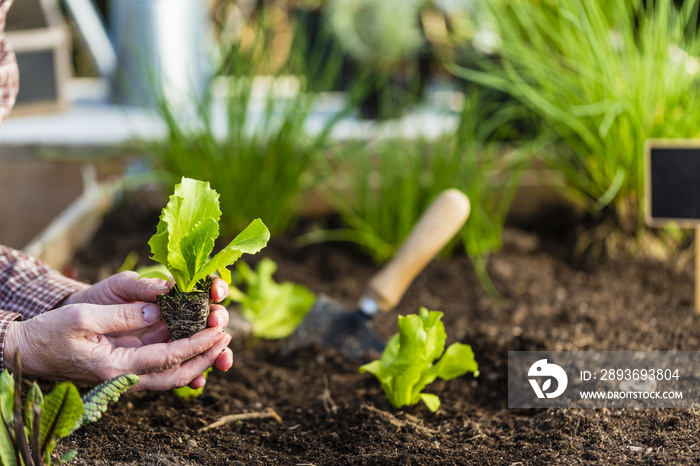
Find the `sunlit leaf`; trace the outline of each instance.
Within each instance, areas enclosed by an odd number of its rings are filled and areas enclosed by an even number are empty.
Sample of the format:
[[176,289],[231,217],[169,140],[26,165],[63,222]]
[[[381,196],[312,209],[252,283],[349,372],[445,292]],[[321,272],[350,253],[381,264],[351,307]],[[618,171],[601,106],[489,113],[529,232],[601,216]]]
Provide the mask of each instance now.
[[470,372],[478,377],[478,367],[470,346],[459,343],[451,344],[443,354],[446,337],[444,325],[441,321],[442,313],[421,308],[418,315],[400,316],[398,322],[399,332],[390,339],[380,359],[360,367],[360,372],[369,372],[379,380],[389,400],[395,408],[415,404],[422,400],[431,411],[436,411],[441,404],[437,395],[423,393],[423,389],[437,378],[449,380]]
[[[209,258],[214,248],[219,232],[219,220],[221,216],[218,193],[209,187],[210,183],[183,177],[180,183],[176,185],[168,203],[163,210],[155,233],[149,241],[153,260],[165,266],[180,292],[191,292],[199,281],[218,271],[224,278],[228,278],[224,270],[238,259],[243,253],[254,254],[264,247],[269,239],[269,232],[260,219],[255,220],[228,245],[211,259]],[[157,278],[170,279],[166,273],[150,272],[141,275],[142,278]]]

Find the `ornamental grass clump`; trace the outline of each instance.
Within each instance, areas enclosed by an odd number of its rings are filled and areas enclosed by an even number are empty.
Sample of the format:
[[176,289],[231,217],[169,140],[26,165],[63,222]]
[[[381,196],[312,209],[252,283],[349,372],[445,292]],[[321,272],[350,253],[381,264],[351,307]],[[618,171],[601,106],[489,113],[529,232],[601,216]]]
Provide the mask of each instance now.
[[163,317],[174,340],[186,338],[205,328],[210,309],[211,275],[217,272],[230,285],[231,272],[226,268],[233,264],[243,253],[254,254],[264,247],[269,239],[269,231],[259,218],[255,220],[218,253],[210,259],[219,233],[219,220],[221,216],[218,193],[209,187],[209,183],[183,177],[181,183],[176,185],[168,203],[162,211],[156,232],[149,241],[154,261],[164,265],[170,274],[155,270],[142,274],[140,278],[162,278],[174,284],[169,293],[157,296]]
[[700,135],[697,122],[700,118],[700,35],[697,30],[698,0],[687,1],[678,9],[671,0],[648,2],[641,0],[559,0],[555,2],[528,0],[514,2],[498,1],[484,3],[490,13],[487,22],[492,25],[498,39],[494,44],[494,56],[486,58],[469,67],[452,66],[452,71],[461,77],[511,94],[542,118],[561,142],[542,156],[547,163],[565,175],[569,188],[566,194],[594,212],[611,205],[620,226],[631,232],[643,228],[643,145],[646,138],[692,138]]
[[344,112],[313,122],[318,123],[310,129],[312,111],[319,95],[310,91],[310,83],[325,83],[338,75],[337,55],[327,55],[321,45],[311,46],[304,43],[303,32],[298,26],[289,31],[294,35],[288,51],[280,57],[271,32],[266,25],[266,7],[262,4],[255,23],[246,28],[254,37],[250,44],[241,38],[227,39],[220,44],[221,59],[216,79],[212,80],[205,96],[193,103],[194,116],[163,101],[159,107],[159,116],[166,128],[166,137],[147,144],[146,148],[167,185],[171,185],[182,177],[207,180],[220,195],[222,216],[220,226],[222,234],[232,235],[246,227],[250,218],[260,217],[274,235],[286,232],[294,226],[306,196],[316,181],[313,163],[325,147],[331,130]]
[[471,213],[457,240],[451,242],[443,252],[449,254],[461,243],[473,264],[483,285],[492,296],[498,295],[487,274],[486,267],[489,255],[500,248],[502,228],[516,190],[531,155],[541,144],[536,140],[520,146],[507,146],[497,141],[511,130],[510,125],[522,113],[522,105],[492,101],[485,93],[474,92],[469,95],[459,120],[459,125],[452,133],[430,140],[385,139],[369,143],[357,142],[340,146],[327,165],[330,181],[328,190],[324,191],[326,199],[338,211],[343,222],[343,228],[309,234],[302,240],[310,242],[328,240],[355,242],[379,264],[387,262],[409,234],[421,215],[436,196],[445,189],[457,188],[470,198]]

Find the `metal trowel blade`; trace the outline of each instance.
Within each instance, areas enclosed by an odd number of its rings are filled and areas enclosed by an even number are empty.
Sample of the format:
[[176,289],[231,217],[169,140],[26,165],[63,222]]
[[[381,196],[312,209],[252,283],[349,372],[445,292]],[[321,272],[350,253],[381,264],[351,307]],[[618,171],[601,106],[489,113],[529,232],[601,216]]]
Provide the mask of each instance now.
[[386,343],[371,329],[368,318],[361,312],[357,311],[351,312],[327,295],[319,294],[313,306],[295,332],[285,343],[282,348],[282,354],[287,355],[294,351],[303,347],[316,345],[337,350],[350,358],[363,362],[376,359],[381,356]]

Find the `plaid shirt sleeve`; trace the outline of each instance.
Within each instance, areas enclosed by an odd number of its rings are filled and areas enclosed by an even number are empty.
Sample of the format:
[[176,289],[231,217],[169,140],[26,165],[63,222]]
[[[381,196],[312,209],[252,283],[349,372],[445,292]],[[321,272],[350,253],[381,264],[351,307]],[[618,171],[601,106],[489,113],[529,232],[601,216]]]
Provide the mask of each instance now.
[[87,288],[89,285],[67,278],[40,261],[27,255],[22,252],[0,245],[0,310],[0,355],[0,370],[4,369],[4,341],[9,324],[16,319],[28,319],[51,309],[72,293]]

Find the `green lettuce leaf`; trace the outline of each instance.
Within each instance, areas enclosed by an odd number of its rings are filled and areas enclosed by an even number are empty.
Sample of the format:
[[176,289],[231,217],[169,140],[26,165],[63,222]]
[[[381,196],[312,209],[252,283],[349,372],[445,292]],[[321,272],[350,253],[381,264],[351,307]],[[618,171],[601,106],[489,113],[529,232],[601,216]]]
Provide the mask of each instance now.
[[400,316],[398,320],[399,332],[390,339],[380,359],[361,366],[360,373],[369,372],[377,378],[392,405],[396,408],[413,405],[422,400],[433,413],[439,409],[440,401],[437,395],[423,393],[424,388],[438,378],[449,380],[470,372],[478,377],[478,367],[470,346],[455,342],[445,350],[446,332],[441,320],[443,313],[421,308],[418,315]]
[[252,323],[253,333],[256,337],[271,339],[285,338],[293,333],[311,308],[315,300],[315,295],[305,287],[301,285],[287,282],[279,284],[274,281],[273,276],[278,266],[270,258],[263,258],[254,271],[243,262],[236,265],[236,280],[245,286],[245,292],[231,285],[229,296],[231,300],[240,303],[240,313]]
[[[210,187],[210,183],[183,177],[181,183],[176,185],[168,203],[162,211],[156,232],[149,241],[153,260],[165,266],[171,275],[175,285],[180,292],[188,292],[193,290],[199,281],[218,270],[223,277],[227,277],[226,268],[235,262],[243,253],[254,254],[264,247],[269,239],[269,232],[260,219],[255,220],[228,245],[211,259],[209,258],[214,248],[219,232],[218,222],[221,216],[219,205],[219,194]],[[168,275],[160,272],[149,272],[141,278],[162,278],[169,279]]]
[[439,408],[441,403],[438,396],[433,394],[428,394],[424,393],[420,395],[420,398],[432,412],[436,412]]
[[[201,387],[197,389],[193,389],[187,386],[182,387],[173,389],[173,393],[178,397],[187,400],[198,397],[203,393],[204,387]],[[206,379],[209,373],[210,373],[212,369],[211,367],[206,370],[203,374]]]
[[265,247],[270,237],[269,231],[260,219],[255,219],[250,224],[223,249],[204,265],[200,271],[193,277],[194,283],[219,270],[223,269],[232,264],[244,253],[249,254],[255,254]]

